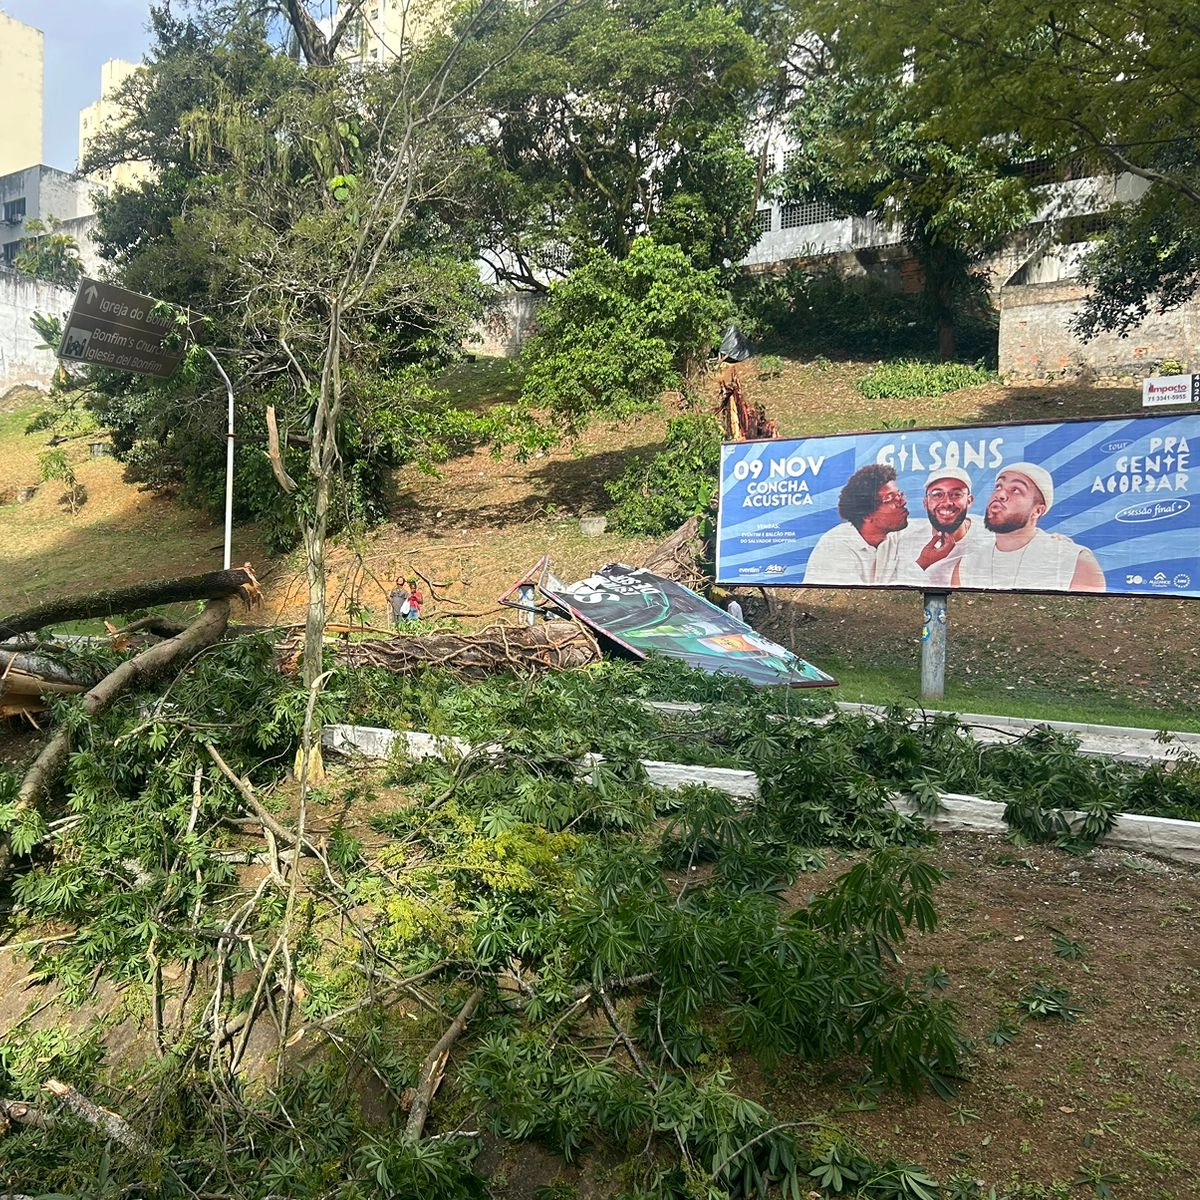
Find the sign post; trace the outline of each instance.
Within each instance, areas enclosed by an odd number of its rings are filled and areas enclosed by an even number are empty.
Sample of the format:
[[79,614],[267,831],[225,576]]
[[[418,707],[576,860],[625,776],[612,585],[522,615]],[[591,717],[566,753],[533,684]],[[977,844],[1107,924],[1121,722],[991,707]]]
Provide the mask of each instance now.
[[[81,278],[58,352],[58,359],[160,378],[170,378],[185,356],[190,328],[181,328],[170,315],[160,315],[155,298],[86,277]],[[225,384],[228,402],[224,551],[224,569],[229,570],[231,562],[232,509],[234,446],[234,395],[231,382],[215,356],[205,349]]]
[[1200,405],[1200,373],[1145,378],[1142,382],[1142,404],[1144,408],[1183,405]]
[[948,594],[944,592],[925,592],[923,598],[923,621],[921,641],[921,694],[923,699],[941,700],[944,695],[944,682],[946,654],[947,600]]

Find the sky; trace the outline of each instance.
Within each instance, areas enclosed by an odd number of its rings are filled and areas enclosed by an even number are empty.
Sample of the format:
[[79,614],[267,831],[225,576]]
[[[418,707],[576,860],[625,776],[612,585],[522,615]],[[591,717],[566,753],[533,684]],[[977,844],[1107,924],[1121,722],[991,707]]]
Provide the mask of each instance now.
[[0,10],[16,20],[41,30],[44,35],[44,126],[43,163],[70,172],[77,166],[79,111],[99,98],[101,64],[116,57],[139,63],[150,39],[146,30],[149,0],[0,0]]

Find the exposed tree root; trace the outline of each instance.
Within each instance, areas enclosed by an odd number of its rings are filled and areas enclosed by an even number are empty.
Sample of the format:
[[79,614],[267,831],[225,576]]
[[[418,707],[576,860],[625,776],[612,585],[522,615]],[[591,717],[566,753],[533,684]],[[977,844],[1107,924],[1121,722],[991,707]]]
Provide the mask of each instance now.
[[427,667],[443,667],[470,681],[508,670],[524,675],[544,670],[561,670],[587,665],[600,660],[600,650],[593,636],[574,622],[559,621],[530,626],[493,625],[474,633],[441,632],[423,636],[400,635],[387,640],[382,639],[339,645],[333,652],[338,664],[357,667],[373,666],[400,673]]

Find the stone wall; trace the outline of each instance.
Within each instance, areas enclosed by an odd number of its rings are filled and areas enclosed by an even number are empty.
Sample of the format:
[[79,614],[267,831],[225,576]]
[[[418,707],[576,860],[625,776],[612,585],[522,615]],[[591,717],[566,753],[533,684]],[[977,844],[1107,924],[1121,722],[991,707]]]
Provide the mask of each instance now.
[[57,365],[57,358],[52,351],[35,349],[41,339],[29,322],[34,311],[52,315],[62,315],[70,309],[74,291],[41,281],[31,280],[11,272],[0,271],[0,393],[17,384],[30,384],[47,388]]
[[1069,321],[1081,308],[1087,289],[1075,279],[1005,287],[1000,296],[999,371],[1006,379],[1039,379],[1090,372],[1099,378],[1139,380],[1154,373],[1161,362],[1168,359],[1184,361],[1192,371],[1200,367],[1196,357],[1200,343],[1200,301],[1195,300],[1163,315],[1151,315],[1140,327],[1123,338],[1113,334],[1101,334],[1086,344],[1070,331]]

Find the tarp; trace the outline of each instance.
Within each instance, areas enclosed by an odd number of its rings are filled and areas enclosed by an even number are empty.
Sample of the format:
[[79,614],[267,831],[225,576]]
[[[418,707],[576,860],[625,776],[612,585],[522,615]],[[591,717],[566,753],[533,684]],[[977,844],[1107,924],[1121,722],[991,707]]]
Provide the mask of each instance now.
[[737,363],[745,361],[752,357],[754,352],[751,345],[736,325],[731,324],[723,330],[722,338],[718,350],[719,357],[725,361]]
[[567,585],[547,572],[537,585],[544,595],[600,634],[640,659],[655,651],[711,673],[726,673],[741,676],[760,686],[777,685],[800,687],[836,686],[836,680],[782,646],[778,645],[684,586],[641,569],[614,562],[581,581]]

